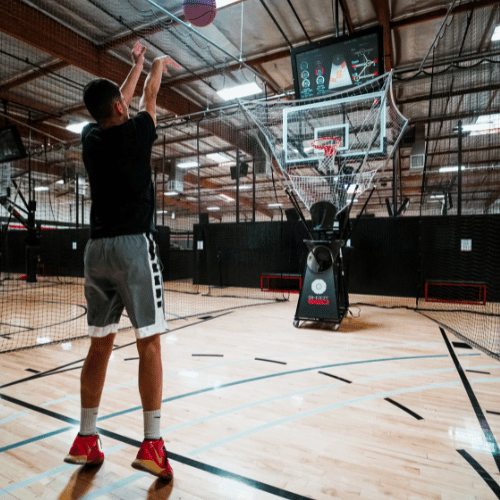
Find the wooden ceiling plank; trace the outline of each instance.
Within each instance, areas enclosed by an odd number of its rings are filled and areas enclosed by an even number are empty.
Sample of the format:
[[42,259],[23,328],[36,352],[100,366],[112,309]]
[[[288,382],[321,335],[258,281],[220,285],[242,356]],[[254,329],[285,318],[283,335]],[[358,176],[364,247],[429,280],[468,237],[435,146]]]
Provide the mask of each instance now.
[[392,53],[392,38],[390,22],[390,8],[388,0],[373,0],[375,9],[376,10],[379,24],[383,26],[383,45],[384,49],[385,71],[388,72],[393,68],[394,64]]
[[65,61],[55,61],[38,68],[34,68],[15,76],[4,83],[0,84],[0,93],[4,92],[15,87],[19,86],[39,78],[51,73],[55,72],[68,66],[69,64]]

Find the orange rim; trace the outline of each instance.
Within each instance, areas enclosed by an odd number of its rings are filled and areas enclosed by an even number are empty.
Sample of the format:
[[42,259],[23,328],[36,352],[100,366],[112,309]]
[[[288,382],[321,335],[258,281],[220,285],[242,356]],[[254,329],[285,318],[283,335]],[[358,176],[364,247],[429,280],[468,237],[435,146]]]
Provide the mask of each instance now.
[[[341,139],[333,137],[326,137],[322,138],[318,138],[312,141],[311,144],[314,148],[323,150],[326,157],[330,157],[334,156],[338,147],[342,145]],[[321,144],[322,141],[334,141],[334,144]]]

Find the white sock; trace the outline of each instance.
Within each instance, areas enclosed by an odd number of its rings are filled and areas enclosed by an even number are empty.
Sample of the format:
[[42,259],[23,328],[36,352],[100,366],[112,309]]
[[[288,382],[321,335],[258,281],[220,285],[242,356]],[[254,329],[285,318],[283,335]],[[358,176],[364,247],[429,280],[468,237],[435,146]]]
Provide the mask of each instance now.
[[96,424],[97,424],[98,411],[99,407],[94,408],[81,408],[80,434],[84,436],[88,436],[97,434]]
[[160,427],[161,409],[151,411],[143,411],[144,423],[144,439],[149,440],[156,440],[160,439]]

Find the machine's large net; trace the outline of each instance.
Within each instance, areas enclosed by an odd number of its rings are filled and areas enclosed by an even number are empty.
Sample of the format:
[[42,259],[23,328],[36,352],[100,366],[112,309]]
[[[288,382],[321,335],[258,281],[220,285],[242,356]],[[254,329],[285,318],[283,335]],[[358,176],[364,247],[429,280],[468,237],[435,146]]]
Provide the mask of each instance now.
[[[300,199],[308,209],[317,201],[331,201],[340,213],[372,186],[376,173],[382,171],[395,150],[407,124],[407,120],[397,109],[392,92],[392,74],[388,73],[354,89],[324,97],[298,101],[280,101],[258,104],[242,102],[242,106],[260,131],[261,137],[266,143],[261,146],[271,152],[289,187]],[[338,141],[334,156],[316,147],[318,140],[331,137]]]

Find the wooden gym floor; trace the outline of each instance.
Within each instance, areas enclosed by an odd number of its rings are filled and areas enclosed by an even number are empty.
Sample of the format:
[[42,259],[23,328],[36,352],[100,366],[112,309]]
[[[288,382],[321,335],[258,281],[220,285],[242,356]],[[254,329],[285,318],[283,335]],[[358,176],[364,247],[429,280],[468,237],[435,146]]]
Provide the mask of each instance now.
[[168,499],[172,500],[387,499],[486,500],[500,498],[500,456],[497,443],[500,435],[500,363],[477,350],[469,349],[426,317],[410,310],[355,306],[338,331],[316,323],[304,323],[297,330],[292,324],[297,296],[292,296],[290,302],[273,303],[172,323],[170,331],[162,336],[164,375],[162,429],[176,477],[168,485],[130,467],[142,438],[142,414],[137,386],[137,353],[131,329],[118,333],[100,409],[99,427],[106,458],[99,468],[81,468],[63,462],[78,429],[80,369],[89,344],[85,339],[0,355],[0,500],[24,499]]

